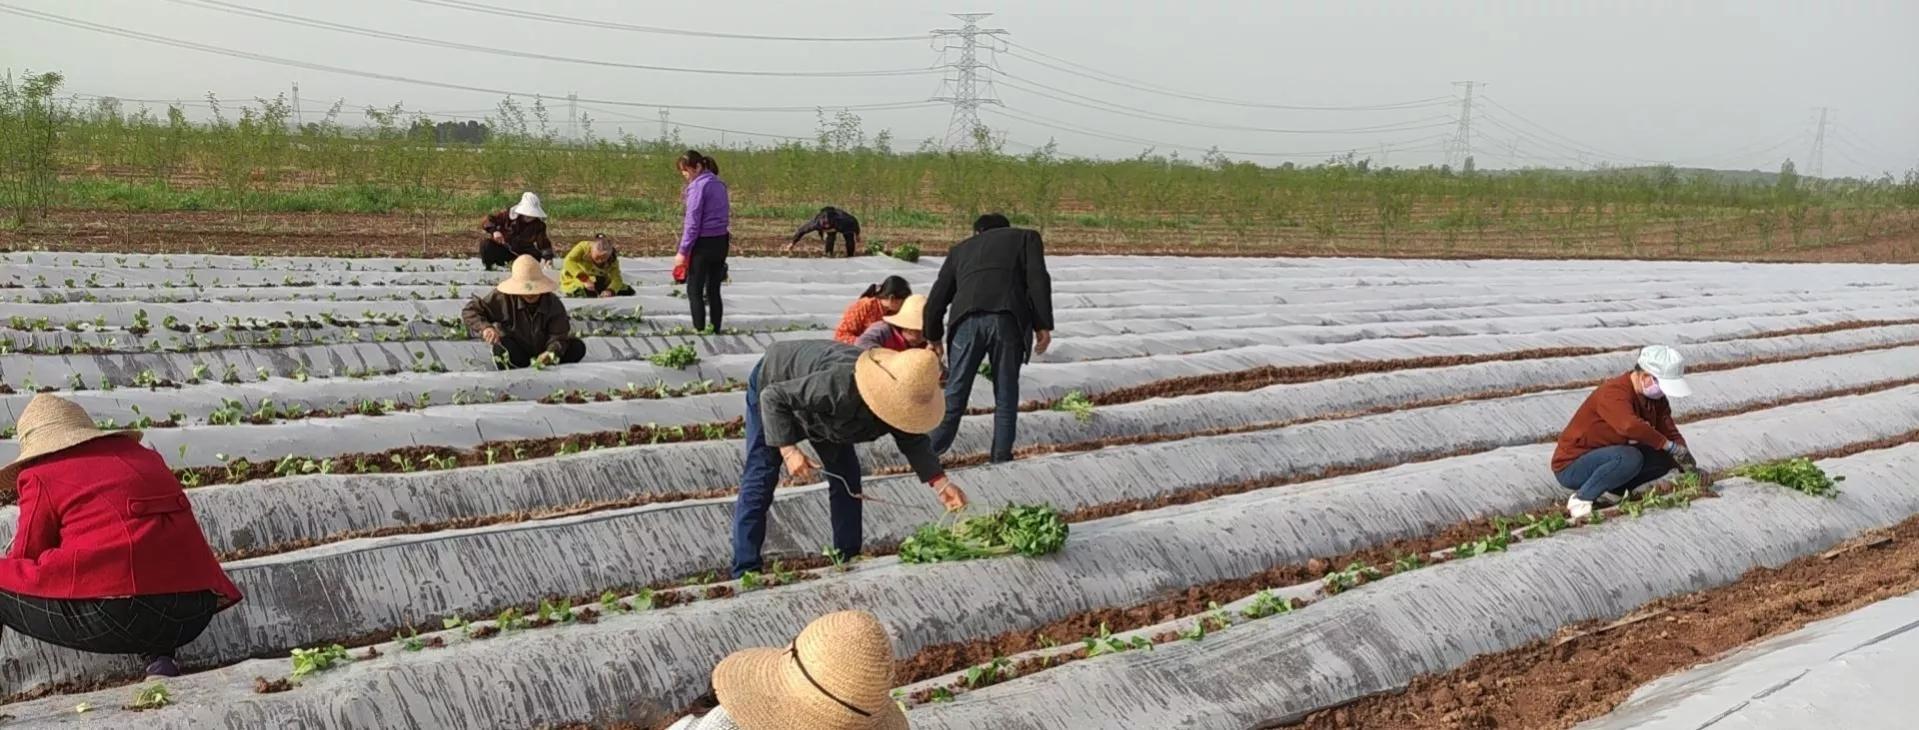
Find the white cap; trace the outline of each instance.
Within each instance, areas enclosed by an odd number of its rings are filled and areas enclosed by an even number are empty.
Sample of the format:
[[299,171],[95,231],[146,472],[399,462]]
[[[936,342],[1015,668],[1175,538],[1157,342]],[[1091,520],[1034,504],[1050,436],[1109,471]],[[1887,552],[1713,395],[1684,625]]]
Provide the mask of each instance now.
[[1679,352],[1670,347],[1662,345],[1645,346],[1640,352],[1637,361],[1638,367],[1654,377],[1663,392],[1669,397],[1682,398],[1690,396],[1693,391],[1684,378],[1684,359]]
[[534,192],[524,192],[519,203],[511,208],[511,212],[520,216],[544,219],[546,215],[542,207],[540,198]]

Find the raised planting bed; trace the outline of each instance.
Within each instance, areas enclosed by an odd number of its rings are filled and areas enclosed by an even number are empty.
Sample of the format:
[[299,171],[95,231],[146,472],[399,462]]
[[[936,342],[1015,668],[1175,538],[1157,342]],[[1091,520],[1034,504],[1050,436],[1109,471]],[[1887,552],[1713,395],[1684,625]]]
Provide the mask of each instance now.
[[[284,676],[286,660],[253,661],[171,682],[180,705],[146,716],[164,726],[194,722],[247,724],[271,717],[321,728],[379,721],[417,727],[455,727],[479,717],[520,726],[575,721],[659,722],[706,690],[703,676],[717,659],[738,646],[774,645],[818,613],[853,606],[874,610],[890,628],[902,657],[955,637],[978,638],[1107,606],[1123,606],[1215,577],[1232,577],[1342,549],[1323,536],[1420,521],[1430,512],[1465,518],[1479,496],[1433,478],[1444,463],[1328,482],[1319,489],[1271,490],[1078,525],[1066,551],[1046,560],[1011,559],[911,566],[880,560],[816,580],[663,610],[598,617],[598,623],[467,640],[462,632],[432,633],[446,648],[360,662],[314,677],[293,691],[256,696],[252,678]],[[1396,576],[1209,639],[1070,664],[914,712],[941,727],[1079,727],[1182,709],[1246,726],[1331,704],[1440,664],[1550,633],[1562,623],[1621,613],[1656,596],[1696,589],[1759,564],[1775,564],[1919,509],[1919,493],[1906,475],[1919,452],[1909,447],[1826,463],[1827,469],[1850,477],[1842,499],[1824,500],[1770,488],[1732,488],[1728,497],[1520,544],[1509,552]],[[1240,680],[1282,684],[1285,691],[1220,693],[1218,678],[1247,665],[1264,670]],[[17,704],[9,711],[27,720],[50,717],[103,694]],[[1427,486],[1394,491],[1407,505],[1381,508],[1356,484],[1393,485],[1413,479]],[[969,600],[960,608],[942,597],[951,585],[968,585]],[[1668,547],[1677,538],[1715,550],[1678,554]],[[1107,696],[1110,704],[1063,701],[1068,696]],[[432,708],[397,719],[389,714],[397,707]],[[1632,560],[1587,560],[1591,554],[1622,555]],[[1530,492],[1552,490],[1534,475]],[[1615,586],[1609,591],[1580,590],[1581,584]]]
[[[1395,690],[1421,674],[1446,670],[1484,653],[1501,651],[1549,637],[1568,623],[1621,618],[1648,601],[1730,583],[1752,568],[1776,566],[1825,550],[1856,534],[1902,521],[1919,510],[1919,447],[1910,445],[1823,462],[1825,470],[1849,477],[1840,499],[1821,499],[1737,480],[1720,485],[1723,496],[1676,509],[1519,544],[1503,553],[1407,573],[1321,601],[1308,609],[1237,627],[1205,642],[1168,644],[1150,652],[1131,652],[1071,664],[917,709],[910,718],[915,728],[1018,728],[1164,726],[1185,722],[1211,726],[1255,727],[1281,723],[1373,693]],[[1100,703],[1069,702],[1071,697],[1102,697]]]
[[[731,500],[719,496],[516,524],[342,542],[229,565],[250,600],[216,619],[214,628],[181,656],[189,662],[226,662],[249,655],[423,625],[453,613],[486,614],[551,595],[594,596],[609,588],[643,585],[712,569],[726,561]],[[1530,441],[1557,427],[1527,423],[1561,419],[1582,393],[1564,393],[1479,402],[1259,432],[1150,445],[1101,454],[1079,454],[962,471],[958,476],[981,504],[1051,502],[1086,519],[1359,470]],[[1741,463],[1886,438],[1906,432],[1919,414],[1919,386],[1873,394],[1790,406],[1693,426],[1690,432],[1705,456]],[[1321,505],[1272,526],[1289,533],[1272,548],[1289,550],[1287,563],[1343,552],[1361,543],[1405,537],[1403,533],[1379,531],[1387,522],[1347,524],[1333,505]],[[826,497],[819,486],[782,491],[766,546],[772,555],[813,555],[827,540]],[[938,511],[929,494],[911,479],[873,480],[867,489],[887,501],[867,506],[867,539],[875,544],[903,538]],[[31,652],[35,660],[0,667],[13,692],[76,678],[112,676],[120,661],[20,641],[17,651]],[[1442,519],[1439,526],[1478,516],[1445,509],[1388,508],[1379,495],[1326,490],[1327,498],[1355,500],[1349,509],[1393,520]],[[1535,496],[1498,505],[1490,515],[1532,508],[1542,495],[1558,491],[1544,471],[1545,448],[1516,467],[1516,487]],[[312,592],[352,597],[352,601],[315,603]],[[1217,576],[1195,569],[1189,577],[1198,582],[1256,572]],[[1483,490],[1446,497],[1473,505]],[[1174,463],[1191,464],[1173,473],[1163,466]]]

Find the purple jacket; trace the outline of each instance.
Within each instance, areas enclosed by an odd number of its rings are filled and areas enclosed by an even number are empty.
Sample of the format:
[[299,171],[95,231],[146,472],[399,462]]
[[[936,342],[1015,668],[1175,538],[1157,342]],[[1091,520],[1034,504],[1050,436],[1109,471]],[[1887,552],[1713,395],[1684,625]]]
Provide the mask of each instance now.
[[726,184],[716,175],[710,172],[703,172],[688,183],[684,191],[685,213],[682,237],[677,250],[680,255],[689,255],[696,239],[704,237],[724,235],[729,233],[730,205]]

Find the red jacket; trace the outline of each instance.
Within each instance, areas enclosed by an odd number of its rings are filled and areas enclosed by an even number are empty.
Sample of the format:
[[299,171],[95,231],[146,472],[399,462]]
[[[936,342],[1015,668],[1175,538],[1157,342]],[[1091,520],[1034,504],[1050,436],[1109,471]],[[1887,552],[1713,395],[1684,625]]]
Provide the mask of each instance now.
[[1664,450],[1670,442],[1686,443],[1673,421],[1669,400],[1647,398],[1633,386],[1630,373],[1603,381],[1578,409],[1558,440],[1551,468],[1556,473],[1563,470],[1579,457],[1599,448],[1636,442],[1649,448]]
[[60,599],[88,599],[191,592],[209,590],[223,596],[222,607],[241,601],[242,594],[223,572],[194,517],[188,498],[160,455],[128,437],[104,437],[64,450],[28,465],[18,475],[19,523],[9,555],[0,561],[0,590],[36,597]]

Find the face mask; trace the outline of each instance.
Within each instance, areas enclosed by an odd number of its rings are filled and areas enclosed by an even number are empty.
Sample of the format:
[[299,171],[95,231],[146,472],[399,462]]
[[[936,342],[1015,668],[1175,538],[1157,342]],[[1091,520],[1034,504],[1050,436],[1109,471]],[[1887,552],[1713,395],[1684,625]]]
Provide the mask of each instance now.
[[1658,382],[1655,379],[1651,384],[1647,386],[1643,393],[1647,398],[1654,399],[1662,399],[1664,394]]

